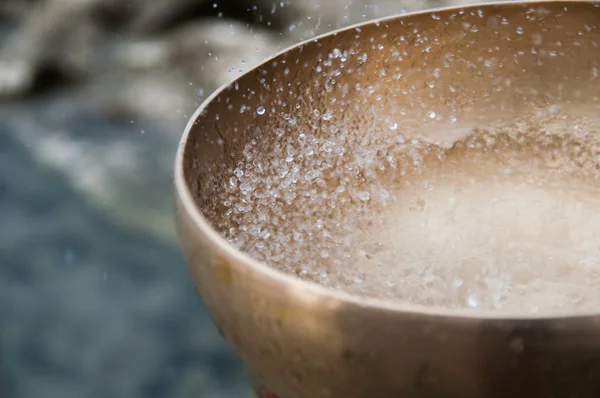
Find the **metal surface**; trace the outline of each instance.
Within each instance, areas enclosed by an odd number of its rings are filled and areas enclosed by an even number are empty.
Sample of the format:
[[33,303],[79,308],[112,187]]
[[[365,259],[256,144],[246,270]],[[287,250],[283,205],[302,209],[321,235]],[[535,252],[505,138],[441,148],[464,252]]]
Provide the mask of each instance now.
[[[375,122],[364,109],[376,108],[379,115],[391,114],[401,106],[412,119],[421,120],[428,109],[436,108],[440,114],[456,114],[465,129],[497,120],[508,120],[535,106],[559,104],[575,113],[597,112],[599,89],[596,66],[600,65],[600,8],[587,1],[491,4],[405,15],[351,27],[299,45],[280,54],[214,94],[195,114],[185,133],[178,154],[175,174],[177,217],[182,246],[193,280],[217,327],[251,372],[258,394],[283,398],[439,397],[600,397],[600,315],[583,313],[561,317],[496,314],[490,311],[450,310],[357,297],[297,279],[263,265],[228,245],[198,210],[223,179],[223,170],[241,156],[241,147],[260,129],[274,129],[284,121],[280,115],[293,112],[301,125],[316,108],[322,114],[331,109],[344,116],[342,122],[359,128]],[[344,74],[326,73],[340,69],[335,57],[326,62],[335,48],[358,56],[348,58]],[[426,83],[441,68],[443,76],[433,88]],[[261,106],[271,111],[269,117],[258,117],[256,110]],[[353,88],[358,85],[371,86],[371,96]],[[429,121],[424,127],[442,127],[445,121]]]

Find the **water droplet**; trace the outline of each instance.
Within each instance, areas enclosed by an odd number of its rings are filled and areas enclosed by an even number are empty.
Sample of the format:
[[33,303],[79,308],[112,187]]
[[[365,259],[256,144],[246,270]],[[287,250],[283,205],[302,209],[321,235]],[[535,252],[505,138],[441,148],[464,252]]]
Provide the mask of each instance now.
[[517,34],[522,35],[524,32],[524,28],[520,26],[516,29]]
[[567,295],[567,297],[568,301],[574,304],[578,303],[583,299],[583,295],[581,293],[577,292],[569,292]]
[[436,113],[433,111],[431,111],[428,113],[428,117],[431,119],[435,119],[436,117]]
[[475,296],[471,295],[469,295],[467,299],[467,306],[471,308],[476,308],[479,306],[479,302]]
[[357,194],[357,198],[362,201],[369,201],[370,199],[370,193],[367,191],[359,191]]
[[257,110],[257,113],[260,115],[264,115],[266,111],[264,107],[260,106]]
[[239,187],[242,194],[246,195],[254,190],[254,188],[251,184],[247,183],[241,183]]
[[278,169],[278,174],[280,178],[283,178],[288,174],[289,170],[289,169],[285,164]]

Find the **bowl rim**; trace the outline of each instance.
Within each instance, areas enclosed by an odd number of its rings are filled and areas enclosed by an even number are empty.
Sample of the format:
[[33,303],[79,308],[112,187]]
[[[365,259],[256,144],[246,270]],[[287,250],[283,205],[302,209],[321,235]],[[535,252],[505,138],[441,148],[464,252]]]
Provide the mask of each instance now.
[[[540,0],[526,1],[502,0],[496,1],[456,6],[442,7],[388,16],[351,25],[322,34],[287,47],[268,57],[251,67],[241,75],[222,85],[206,98],[188,120],[177,149],[173,175],[175,191],[185,213],[192,221],[195,229],[207,239],[209,244],[237,264],[250,268],[257,276],[270,280],[286,288],[310,296],[312,301],[316,298],[371,310],[389,312],[398,315],[426,316],[477,321],[551,321],[600,317],[600,310],[583,310],[552,314],[547,312],[531,313],[491,310],[487,309],[451,308],[439,306],[429,306],[397,300],[365,297],[342,290],[331,289],[312,281],[308,281],[271,267],[229,244],[211,225],[196,204],[185,177],[184,160],[188,139],[197,119],[205,110],[211,102],[238,80],[286,53],[333,35],[369,25],[374,25],[413,16],[432,14],[436,12],[499,7],[509,7],[572,4],[588,4],[600,8],[600,3],[593,0]],[[302,299],[298,293],[298,300]]]

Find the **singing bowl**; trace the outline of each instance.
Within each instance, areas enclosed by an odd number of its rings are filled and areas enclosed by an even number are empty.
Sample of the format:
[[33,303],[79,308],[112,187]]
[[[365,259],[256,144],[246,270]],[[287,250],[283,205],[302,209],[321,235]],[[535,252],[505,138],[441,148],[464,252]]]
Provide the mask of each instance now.
[[219,331],[249,370],[254,388],[259,397],[299,398],[496,397],[600,397],[600,312],[584,311],[562,314],[501,313],[490,310],[451,309],[362,296],[329,288],[267,266],[229,244],[213,226],[205,209],[243,155],[244,145],[250,141],[271,142],[280,138],[274,133],[293,114],[299,130],[319,130],[313,115],[336,114],[334,122],[363,131],[392,115],[413,121],[422,132],[451,131],[455,133],[518,118],[534,109],[556,106],[574,115],[594,115],[599,110],[600,9],[596,3],[579,1],[503,2],[394,16],[346,28],[300,44],[278,54],[213,94],[193,115],[181,140],[175,167],[176,215],[182,249],[195,286]]

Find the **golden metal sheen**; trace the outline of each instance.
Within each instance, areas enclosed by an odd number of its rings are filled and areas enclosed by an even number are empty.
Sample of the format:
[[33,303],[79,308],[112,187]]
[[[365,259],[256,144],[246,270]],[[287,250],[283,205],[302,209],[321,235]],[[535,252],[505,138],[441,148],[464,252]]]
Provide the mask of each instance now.
[[[297,45],[279,54],[213,94],[194,114],[181,140],[175,167],[176,213],[182,248],[195,286],[219,330],[250,371],[255,389],[260,396],[285,398],[526,397],[600,397],[600,313],[582,313],[558,317],[427,307],[398,302],[369,299],[330,290],[265,266],[229,245],[209,224],[200,210],[204,202],[225,179],[224,170],[240,159],[243,146],[260,130],[276,129],[285,113],[295,114],[301,126],[312,111],[335,111],[346,125],[358,129],[372,122],[362,110],[376,105],[390,114],[402,107],[410,118],[420,120],[427,109],[452,112],[465,127],[500,120],[510,120],[535,105],[558,104],[579,113],[598,112],[600,51],[600,10],[595,3],[579,1],[547,1],[498,3],[446,9],[396,16],[347,28]],[[335,75],[340,66],[337,57],[326,62],[337,49],[354,54],[345,62],[345,73]],[[437,68],[444,72],[433,88],[426,84]],[[370,86],[371,96],[354,88]],[[268,117],[260,116],[259,106],[267,109]]]

